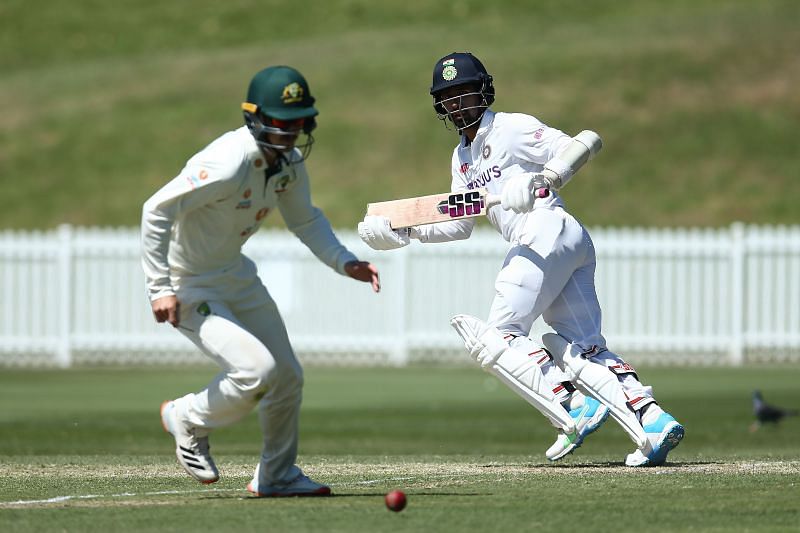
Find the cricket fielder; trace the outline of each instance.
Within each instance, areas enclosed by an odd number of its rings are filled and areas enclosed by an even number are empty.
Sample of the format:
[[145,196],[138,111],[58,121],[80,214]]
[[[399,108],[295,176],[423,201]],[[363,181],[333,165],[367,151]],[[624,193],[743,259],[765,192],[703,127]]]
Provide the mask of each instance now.
[[[484,188],[501,198],[501,205],[488,210],[489,221],[511,246],[495,282],[495,296],[486,322],[467,315],[455,315],[450,323],[463,338],[467,349],[478,362],[545,415],[559,431],[556,441],[545,453],[553,462],[572,452],[611,415],[630,436],[638,448],[625,459],[628,466],[663,465],[668,452],[682,440],[685,429],[656,403],[651,388],[642,384],[632,366],[607,348],[601,329],[601,311],[595,289],[595,250],[587,230],[567,211],[557,191],[567,183],[578,168],[601,148],[600,137],[587,129],[574,138],[526,114],[493,112],[489,107],[495,100],[493,80],[480,61],[469,53],[451,53],[436,62],[430,92],[438,118],[455,127],[461,137],[451,161],[451,192]],[[361,238],[374,249],[385,250],[407,245],[412,238],[427,244],[469,238],[476,220],[469,218],[393,230],[385,217],[368,216],[358,225]],[[544,336],[541,344],[528,336],[534,322],[540,315],[555,332]],[[540,189],[549,189],[549,195],[536,194]]]
[[338,241],[323,213],[311,204],[309,179],[304,162],[313,141],[316,111],[306,80],[297,70],[286,66],[272,66],[257,73],[250,83],[246,101],[242,106],[246,125],[222,135],[188,161],[179,174],[144,203],[142,219],[142,261],[155,320],[170,323],[222,368],[220,373],[202,390],[162,404],[161,410],[162,425],[175,439],[177,459],[189,475],[205,484],[219,480],[219,472],[210,454],[208,436],[214,429],[236,422],[257,406],[263,437],[263,450],[248,490],[258,496],[305,496],[330,494],[330,488],[306,477],[297,465],[298,423],[304,374],[291,345],[277,306],[258,277],[255,264],[242,253],[242,246],[256,232],[269,212],[279,210],[289,229],[321,260],[336,272],[370,284],[376,293],[380,289],[377,269],[370,263],[360,261]]

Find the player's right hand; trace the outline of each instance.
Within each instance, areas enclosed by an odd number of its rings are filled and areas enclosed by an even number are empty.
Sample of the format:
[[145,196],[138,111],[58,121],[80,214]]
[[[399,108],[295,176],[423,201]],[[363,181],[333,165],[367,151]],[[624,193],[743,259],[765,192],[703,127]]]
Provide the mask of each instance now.
[[179,311],[180,305],[176,296],[172,295],[168,295],[157,299],[151,302],[152,310],[155,318],[158,323],[169,322],[173,327],[177,327],[179,324]]
[[403,230],[397,231],[392,229],[388,218],[382,216],[368,215],[358,225],[358,232],[360,237],[367,245],[376,250],[389,250],[404,247],[410,243],[410,238],[407,232]]
[[537,198],[547,196],[541,192],[546,191],[548,184],[547,179],[543,174],[535,173],[522,173],[510,177],[504,186],[501,195],[501,207],[506,210],[511,210],[517,213],[526,213],[532,211]]

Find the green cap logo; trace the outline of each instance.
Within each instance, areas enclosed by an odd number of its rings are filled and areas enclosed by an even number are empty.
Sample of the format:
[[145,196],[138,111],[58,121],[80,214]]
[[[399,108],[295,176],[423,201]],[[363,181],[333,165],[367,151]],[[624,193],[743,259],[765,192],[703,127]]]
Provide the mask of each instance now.
[[288,85],[284,87],[281,98],[284,104],[289,104],[298,102],[302,102],[304,93],[302,86],[298,82],[293,82]]
[[448,65],[443,69],[442,73],[443,79],[447,81],[451,81],[455,79],[458,73],[456,67],[452,65]]

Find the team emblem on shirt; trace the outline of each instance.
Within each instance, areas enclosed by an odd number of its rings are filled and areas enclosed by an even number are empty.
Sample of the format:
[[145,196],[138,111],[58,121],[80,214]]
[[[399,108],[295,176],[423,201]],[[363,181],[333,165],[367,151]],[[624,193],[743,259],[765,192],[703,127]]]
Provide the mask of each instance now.
[[286,191],[288,187],[289,183],[290,183],[296,179],[294,175],[291,176],[287,175],[280,178],[276,183],[274,191],[277,193],[281,193]]
[[492,150],[490,145],[485,145],[483,148],[482,152],[482,156],[484,159],[488,159],[490,157]]
[[303,95],[303,88],[297,82],[293,82],[288,85],[284,87],[282,94],[282,100],[284,104],[296,103],[302,101]]

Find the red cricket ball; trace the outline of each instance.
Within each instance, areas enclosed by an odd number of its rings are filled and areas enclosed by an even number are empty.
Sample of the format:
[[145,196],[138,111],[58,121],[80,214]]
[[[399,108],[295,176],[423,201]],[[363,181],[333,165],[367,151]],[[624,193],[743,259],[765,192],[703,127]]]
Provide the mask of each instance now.
[[407,503],[406,495],[403,491],[399,490],[393,490],[386,494],[385,499],[385,503],[388,509],[395,512],[399,512],[405,508]]

